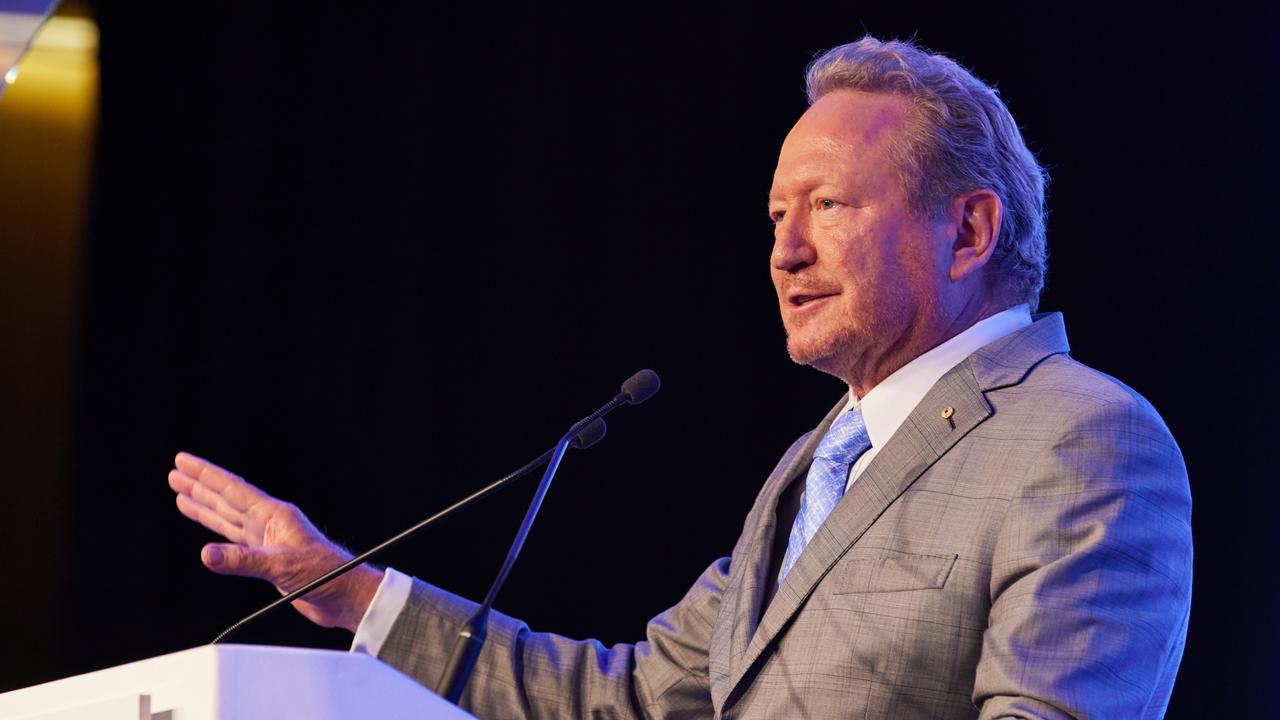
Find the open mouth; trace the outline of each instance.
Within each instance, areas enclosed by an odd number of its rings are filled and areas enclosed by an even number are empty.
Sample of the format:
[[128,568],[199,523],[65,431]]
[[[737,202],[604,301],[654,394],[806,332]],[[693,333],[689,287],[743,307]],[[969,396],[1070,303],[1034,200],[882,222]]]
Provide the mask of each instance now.
[[790,297],[789,302],[792,307],[801,307],[811,305],[835,296],[837,293],[826,293],[824,294],[798,294]]

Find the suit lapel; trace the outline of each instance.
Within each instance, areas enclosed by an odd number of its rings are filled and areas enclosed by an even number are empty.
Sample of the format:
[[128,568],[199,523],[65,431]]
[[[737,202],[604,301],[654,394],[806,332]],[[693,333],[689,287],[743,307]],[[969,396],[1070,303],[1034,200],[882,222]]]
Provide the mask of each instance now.
[[781,495],[791,484],[806,473],[817,446],[840,411],[848,402],[847,394],[830,410],[825,418],[800,446],[781,463],[769,480],[756,508],[751,541],[734,568],[737,576],[731,586],[736,589],[730,645],[731,673],[736,677],[742,656],[746,653],[760,618],[766,589],[771,583],[767,576],[771,563],[770,550],[777,532],[777,508]]
[[814,449],[844,403],[838,404],[800,450],[794,454],[763,505],[741,582],[734,633],[730,679],[723,696],[728,698],[752,665],[789,622],[825,575],[894,501],[948,450],[993,413],[984,391],[1020,382],[1034,365],[1050,355],[1068,350],[1061,315],[1038,316],[1034,324],[987,345],[948,372],[935,384],[853,484],[803,552],[757,623],[776,520],[776,507],[781,491],[807,468]]

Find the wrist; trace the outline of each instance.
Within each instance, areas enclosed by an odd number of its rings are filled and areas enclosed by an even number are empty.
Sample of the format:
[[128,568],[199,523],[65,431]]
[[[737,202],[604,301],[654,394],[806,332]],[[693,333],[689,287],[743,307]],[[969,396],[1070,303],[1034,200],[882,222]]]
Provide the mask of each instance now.
[[348,597],[350,601],[342,619],[341,626],[354,633],[367,613],[386,572],[381,568],[365,563],[350,571],[346,579],[348,583]]

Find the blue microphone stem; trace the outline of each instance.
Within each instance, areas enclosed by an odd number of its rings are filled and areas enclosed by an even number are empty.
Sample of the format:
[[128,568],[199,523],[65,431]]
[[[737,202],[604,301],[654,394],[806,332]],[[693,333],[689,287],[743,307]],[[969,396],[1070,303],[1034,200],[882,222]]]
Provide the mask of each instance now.
[[468,682],[487,637],[487,624],[494,603],[520,553],[556,473],[571,442],[586,427],[619,406],[629,402],[628,395],[620,394],[603,407],[577,423],[564,435],[554,448],[541,480],[500,570],[481,605],[462,628],[437,685],[437,693],[451,703],[457,705]]

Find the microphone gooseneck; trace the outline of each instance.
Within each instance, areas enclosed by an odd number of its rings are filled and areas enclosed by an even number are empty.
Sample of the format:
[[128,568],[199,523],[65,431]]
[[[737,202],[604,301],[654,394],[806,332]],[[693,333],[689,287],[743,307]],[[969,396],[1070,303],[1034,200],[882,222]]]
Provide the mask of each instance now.
[[[285,605],[330,582],[363,563],[371,560],[420,532],[446,519],[530,473],[553,457],[561,444],[557,444],[520,468],[424,519],[416,524],[284,595],[238,621],[220,633],[210,642],[217,645],[234,632]],[[585,449],[599,442],[606,435],[606,427],[603,420],[593,414],[574,426],[575,431],[568,435],[569,446],[579,449]]]
[[459,702],[487,636],[487,625],[494,601],[506,580],[522,548],[555,474],[568,447],[596,423],[603,425],[603,417],[621,405],[642,403],[656,393],[660,386],[660,380],[655,372],[645,369],[631,376],[622,386],[622,391],[598,410],[572,426],[553,450],[542,478],[500,570],[479,608],[462,627],[436,688],[438,694],[455,705]]

